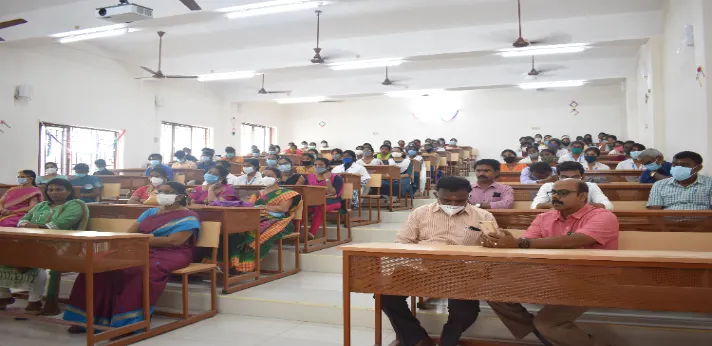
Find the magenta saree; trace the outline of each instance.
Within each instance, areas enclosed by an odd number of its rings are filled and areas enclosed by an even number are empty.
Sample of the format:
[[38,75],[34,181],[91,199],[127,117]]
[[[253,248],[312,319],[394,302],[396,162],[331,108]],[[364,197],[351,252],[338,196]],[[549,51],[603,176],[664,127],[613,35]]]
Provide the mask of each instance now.
[[[171,272],[186,267],[193,261],[193,250],[200,227],[198,216],[195,212],[187,210],[181,210],[157,214],[158,208],[146,210],[136,221],[140,223],[139,232],[145,234],[152,234],[156,237],[165,237],[177,232],[191,231],[194,235],[181,246],[170,248],[157,248],[151,247],[149,252],[150,262],[149,284],[151,313],[154,311],[156,304],[168,281]],[[94,309],[95,323],[102,326],[119,327],[143,321],[142,298],[142,267],[120,270],[96,274],[94,281]],[[84,274],[80,274],[74,284],[64,316],[64,320],[86,323],[85,298],[85,279]]]
[[[202,185],[195,188],[194,191],[189,194],[189,196],[193,203],[200,204],[208,205],[207,201],[209,193],[207,185]],[[239,198],[236,192],[231,185],[223,184],[218,195],[221,200],[228,201],[239,201]]]
[[[22,188],[20,187],[15,187],[7,191],[4,197],[3,209],[13,211],[29,207],[32,200],[36,198],[38,203],[42,201],[42,194],[39,188],[35,187]],[[15,213],[5,216],[0,216],[0,227],[17,227],[17,225],[20,220],[27,212],[21,212],[19,213]]]

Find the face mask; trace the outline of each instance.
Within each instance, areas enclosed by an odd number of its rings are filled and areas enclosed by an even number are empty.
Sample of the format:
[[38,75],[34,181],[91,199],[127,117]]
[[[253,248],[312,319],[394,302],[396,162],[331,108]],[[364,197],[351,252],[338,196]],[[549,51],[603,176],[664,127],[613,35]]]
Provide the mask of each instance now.
[[263,185],[268,186],[268,187],[273,185],[277,182],[276,178],[270,177],[263,177],[262,180]]
[[620,153],[621,152],[623,152],[623,146],[617,146],[616,145],[615,150]]
[[344,164],[352,163],[353,162],[353,158],[349,157],[347,158],[343,158],[343,160],[342,160]]
[[550,143],[548,144],[551,149],[556,149],[558,148],[558,144],[554,143]]
[[175,203],[178,195],[176,194],[157,194],[156,199],[157,197],[157,202],[159,206],[166,206],[171,205]]
[[255,157],[260,155],[260,152],[259,151],[256,151],[252,152],[252,155],[255,156]]
[[244,166],[243,171],[246,174],[250,174],[254,172],[254,168],[252,167],[245,167]]
[[214,184],[218,182],[219,177],[208,173],[207,172],[204,176],[204,180],[209,184]]
[[326,172],[327,170],[327,168],[325,167],[317,167],[316,166],[315,171],[317,174],[322,174]]
[[228,153],[227,152],[226,157],[230,158],[234,158],[235,157],[235,153]]
[[440,205],[441,210],[450,216],[452,216],[460,212],[465,209],[465,206],[458,206],[444,205]]
[[535,140],[537,143],[541,143],[542,142],[542,138],[535,138]]
[[363,150],[355,150],[356,155],[363,155]]
[[17,178],[17,181],[18,185],[23,185],[27,183],[27,178]]
[[455,145],[458,143],[455,141],[450,141],[450,143],[449,141],[450,145]]
[[301,144],[302,146],[302,148],[308,148],[308,144],[306,143]]
[[279,165],[278,168],[281,172],[291,172],[292,168],[290,164],[282,164],[284,165]]
[[311,145],[307,148],[312,149],[316,149],[316,146],[315,145]]
[[267,166],[269,167],[273,167],[277,164],[277,160],[266,160]]
[[150,162],[151,166],[155,167],[159,165],[160,165],[160,161],[158,160],[151,160]]
[[338,160],[341,159],[342,155],[340,154],[334,154],[333,157],[334,160]]
[[206,156],[201,156],[201,161],[204,162],[208,162],[210,161],[210,157]]
[[655,171],[659,170],[662,166],[656,162],[652,162],[652,163],[645,165],[646,169],[647,169],[650,171]]
[[548,157],[541,156],[541,160],[544,162],[549,163],[553,162],[555,158],[555,156],[546,156]]
[[187,160],[183,159],[177,159],[177,162],[182,163],[183,163]]
[[432,148],[428,148],[424,150],[428,153],[431,153],[435,150]]
[[321,147],[324,148],[328,147],[329,146],[325,143],[321,143]]
[[87,174],[85,173],[75,173],[76,177],[82,178],[83,177],[87,176]]
[[402,153],[398,152],[393,152],[392,155],[394,158],[400,158],[402,157]]
[[510,164],[515,162],[516,161],[516,157],[508,156],[506,157],[503,158],[503,159],[506,163],[510,163]]
[[164,180],[161,178],[155,177],[151,177],[150,180],[153,186],[158,186],[164,183]]
[[548,140],[544,140],[544,144],[548,146],[550,143],[550,141]]
[[274,150],[271,150],[267,152],[272,155],[276,154],[278,153]]
[[302,161],[302,164],[305,166],[309,166],[313,165],[313,161],[309,161],[311,160],[307,161]]
[[571,151],[574,154],[581,154],[583,152],[583,148],[572,148]]
[[641,153],[643,151],[631,151],[630,154],[631,158],[635,160],[637,160],[637,159]]
[[670,172],[672,177],[677,181],[683,181],[688,179],[692,177],[693,176],[692,172],[693,168],[684,167],[680,166],[675,166],[671,168]]
[[584,156],[585,161],[589,163],[592,163],[596,161],[597,160],[597,156]]
[[528,154],[529,157],[535,159],[539,157],[539,153],[532,153]]
[[408,153],[409,156],[415,156],[417,153],[417,151],[415,150],[409,150]]
[[51,175],[52,174],[56,174],[57,172],[57,168],[51,167],[53,168],[46,168],[46,173]]
[[567,146],[571,143],[568,141],[563,141],[562,144],[565,146]]

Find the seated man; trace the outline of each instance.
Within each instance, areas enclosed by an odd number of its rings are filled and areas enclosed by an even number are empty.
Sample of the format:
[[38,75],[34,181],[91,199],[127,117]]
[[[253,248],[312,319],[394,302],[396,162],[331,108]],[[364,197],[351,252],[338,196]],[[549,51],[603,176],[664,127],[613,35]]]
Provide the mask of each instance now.
[[540,184],[552,182],[556,181],[558,178],[558,176],[554,174],[554,170],[548,163],[544,162],[536,162],[529,167],[525,168],[522,172],[520,176],[520,182],[523,184]]
[[647,208],[657,210],[707,210],[711,208],[712,190],[712,178],[699,174],[703,167],[703,160],[701,156],[694,152],[684,151],[677,154],[673,157],[671,172],[672,178],[659,181],[654,184],[650,192]]
[[172,169],[196,169],[197,167],[196,163],[194,161],[188,160],[184,151],[177,151],[174,155],[176,159],[176,160],[171,166]]
[[230,162],[222,160],[217,162],[216,161],[216,166],[222,166],[229,172],[230,172],[227,176],[226,180],[228,185],[239,185],[238,177],[231,173],[231,166]]
[[256,159],[245,159],[243,166],[243,174],[236,179],[234,185],[262,185],[262,176],[259,170],[259,161]]
[[474,166],[475,175],[478,181],[471,183],[472,191],[469,196],[469,202],[479,208],[484,209],[511,209],[514,203],[514,194],[512,186],[496,183],[495,180],[499,175],[500,171],[500,162],[490,159],[484,159],[476,162]]
[[215,153],[213,149],[208,148],[204,148],[201,152],[200,163],[198,163],[197,168],[202,170],[207,173],[210,169],[216,165],[216,162],[213,161],[213,157]]
[[641,183],[654,183],[657,181],[666,179],[672,177],[670,172],[672,165],[670,162],[666,162],[661,152],[653,148],[649,148],[644,150],[639,154],[638,159],[642,165],[646,168],[641,175],[639,181]]
[[103,188],[103,182],[96,176],[88,175],[89,170],[89,166],[83,163],[79,163],[74,166],[75,175],[70,177],[71,184],[75,187],[80,187],[80,198],[82,201],[87,203],[96,202],[101,195]]
[[[470,181],[459,177],[444,177],[437,183],[436,194],[438,201],[415,209],[401,228],[396,237],[396,243],[413,244],[472,245],[478,245],[480,232],[472,231],[470,227],[477,227],[479,221],[490,221],[497,225],[493,215],[468,203],[468,196],[471,191]],[[382,310],[388,317],[400,341],[400,346],[429,346],[434,345],[427,332],[420,324],[417,318],[411,314],[405,296],[382,295]],[[479,301],[448,299],[449,317],[443,328],[440,341],[441,346],[458,346],[461,334],[476,321],[479,311]]]
[[[527,230],[522,238],[515,239],[510,232],[503,230],[501,234],[490,234],[483,237],[483,246],[498,248],[569,249],[595,249],[614,250],[618,249],[619,226],[617,218],[612,212],[594,207],[586,202],[591,199],[588,195],[589,185],[578,179],[565,179],[556,183],[552,191],[554,210],[538,215]],[[491,307],[516,338],[520,340],[532,332],[547,345],[566,346],[590,346],[601,345],[591,336],[577,326],[574,321],[588,309],[581,307],[544,305],[535,316],[520,304],[514,303],[488,302]]]
[[[616,170],[642,170],[640,171],[647,169],[639,162],[639,157],[642,151],[646,149],[643,144],[626,142],[624,145],[624,151],[626,158],[626,160],[619,162],[616,167]],[[631,180],[637,182],[638,178]]]
[[[531,209],[550,209],[555,206],[552,203],[552,199],[554,183],[549,182],[542,185],[532,203]],[[595,183],[585,182],[588,186],[587,192],[588,200],[591,206],[611,210],[613,209],[613,205],[601,190]],[[574,162],[565,162],[558,165],[559,180],[568,179],[574,179],[584,181],[584,168],[580,163]]]
[[149,174],[152,169],[156,167],[162,167],[167,173],[170,180],[174,179],[174,174],[172,169],[162,163],[162,155],[157,153],[153,153],[155,154],[151,154],[148,158],[149,162],[149,165],[146,170],[145,175],[145,176],[149,176]]
[[107,165],[105,160],[103,159],[97,159],[94,163],[96,167],[96,171],[92,174],[95,175],[113,175],[115,174],[106,168]]
[[583,152],[584,150],[584,143],[582,142],[576,141],[571,144],[570,148],[570,152],[565,155],[561,156],[558,160],[559,163],[570,161],[582,163],[582,165],[585,161]]

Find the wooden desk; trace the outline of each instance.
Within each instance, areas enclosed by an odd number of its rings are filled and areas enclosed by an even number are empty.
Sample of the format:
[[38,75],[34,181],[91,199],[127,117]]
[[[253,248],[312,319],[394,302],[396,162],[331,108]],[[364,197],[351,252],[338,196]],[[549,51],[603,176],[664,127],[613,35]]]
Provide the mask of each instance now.
[[9,189],[18,186],[16,185],[0,184],[0,197],[2,197]]
[[613,161],[620,162],[626,160],[626,157],[623,155],[602,155],[598,157],[598,160],[603,161]]
[[[221,244],[223,257],[221,267],[224,278],[222,293],[228,294],[274,280],[269,278],[260,278],[260,260],[256,261],[256,268],[254,272],[232,276],[228,273],[230,268],[228,238],[230,234],[257,231],[259,243],[260,215],[263,208],[245,207],[215,207],[196,205],[192,205],[188,208],[198,213],[200,221],[213,221],[221,223]],[[130,219],[137,219],[145,210],[156,206],[108,204],[88,204],[91,218]],[[259,247],[256,247],[255,252],[256,259],[260,257]],[[248,279],[253,281],[240,284]]]
[[[589,171],[585,172],[585,178],[600,177],[606,178],[610,182],[630,182],[625,178],[639,178],[643,171],[637,170],[612,170],[608,171]],[[500,177],[496,180],[501,183],[508,182],[520,182],[521,172],[500,172]]]
[[[175,174],[179,174],[186,176],[186,181],[194,180],[202,182],[204,171],[200,169],[193,169],[177,168],[172,170]],[[146,168],[127,168],[125,169],[115,169],[111,171],[117,175],[140,176],[145,176]]]
[[[393,186],[395,181],[399,181],[399,189],[397,192],[400,198],[400,176],[400,169],[398,166],[384,165],[367,165],[365,167],[369,173],[374,173],[382,175],[382,179],[389,181],[389,203],[388,207],[389,211],[395,211],[411,209],[408,205],[407,200],[408,200],[407,195],[405,198],[401,198],[401,202],[394,206],[393,193]],[[405,200],[405,207],[403,204],[403,200]]]
[[104,184],[117,183],[121,185],[121,189],[127,189],[132,193],[141,187],[150,183],[150,181],[148,177],[141,175],[140,176],[134,175],[103,175],[101,176],[97,176]]
[[[608,183],[604,183],[602,184],[597,184],[604,194],[612,201],[647,201],[653,184],[629,183],[612,184]],[[514,197],[515,201],[533,201],[537,193],[543,184],[532,184],[508,183],[507,185],[512,187],[514,191]]]
[[147,168],[147,167],[143,168],[134,168],[116,169],[110,170],[116,175],[126,175],[141,176],[145,176],[145,172]]
[[[328,239],[326,227],[326,187],[321,186],[299,185],[286,185],[282,187],[298,192],[302,197],[303,204],[301,229],[299,230],[303,238],[302,242],[303,244],[302,252],[307,253],[343,244],[351,241],[352,238],[342,239],[341,234],[337,231],[337,239]],[[322,206],[324,210],[321,229],[322,233],[321,237],[317,234],[314,239],[309,240],[308,236],[309,234],[308,227],[309,207]]]
[[712,285],[709,280],[712,273],[712,253],[702,252],[607,250],[547,250],[525,249],[492,249],[470,246],[426,245],[370,243],[342,246],[343,262],[344,346],[351,346],[350,292],[375,294],[376,345],[381,345],[381,295],[395,295],[573,306],[689,312],[712,313]]
[[[340,176],[344,179],[344,184],[352,184],[354,192],[360,197],[362,184],[361,181],[361,176],[357,174],[347,173],[334,173]],[[361,208],[359,208],[359,217],[354,217],[353,213],[350,222],[358,224],[369,221],[367,220],[362,220],[360,217]],[[359,202],[360,204],[360,199]]]
[[[14,311],[0,311],[0,315],[4,315],[41,320],[47,322],[69,325],[77,325],[86,328],[86,345],[91,345],[142,329],[150,330],[149,275],[149,235],[120,233],[7,228],[0,228],[0,264],[17,267],[52,269],[62,272],[77,272],[86,274],[86,310],[87,324],[81,324],[40,316],[30,316]],[[133,267],[143,267],[143,306],[144,320],[124,327],[114,328],[95,326],[94,319],[94,274]],[[94,334],[97,329],[107,330],[100,334]]]
[[[696,211],[664,210],[614,210],[613,213],[618,217],[620,231],[667,232],[712,232],[712,210]],[[527,229],[537,215],[544,212],[548,212],[550,210],[514,209],[492,209],[487,211],[492,213],[496,219],[499,227],[509,229]]]

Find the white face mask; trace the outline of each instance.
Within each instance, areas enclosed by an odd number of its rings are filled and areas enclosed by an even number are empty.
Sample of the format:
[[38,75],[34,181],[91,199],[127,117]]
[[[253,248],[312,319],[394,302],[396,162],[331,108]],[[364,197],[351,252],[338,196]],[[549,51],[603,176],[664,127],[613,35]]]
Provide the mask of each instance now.
[[164,183],[164,180],[161,178],[155,177],[151,177],[150,180],[153,186],[158,186]]
[[252,167],[245,167],[244,166],[243,171],[246,174],[250,174],[254,172],[254,168]]
[[160,207],[161,206],[166,206],[171,205],[175,203],[177,198],[177,194],[157,194],[157,201]]
[[357,155],[361,155],[363,154],[363,150],[355,150],[355,152]]
[[262,180],[263,185],[269,187],[275,184],[276,182],[276,178],[270,177],[263,177]]
[[56,174],[57,172],[57,168],[53,168],[55,167],[51,168],[47,168],[46,170],[46,173],[51,175],[52,174]]
[[402,157],[402,153],[398,152],[393,152],[392,155],[394,158],[400,158]]
[[465,209],[465,206],[458,206],[444,205],[440,205],[441,210],[450,216],[456,215],[458,213]]

